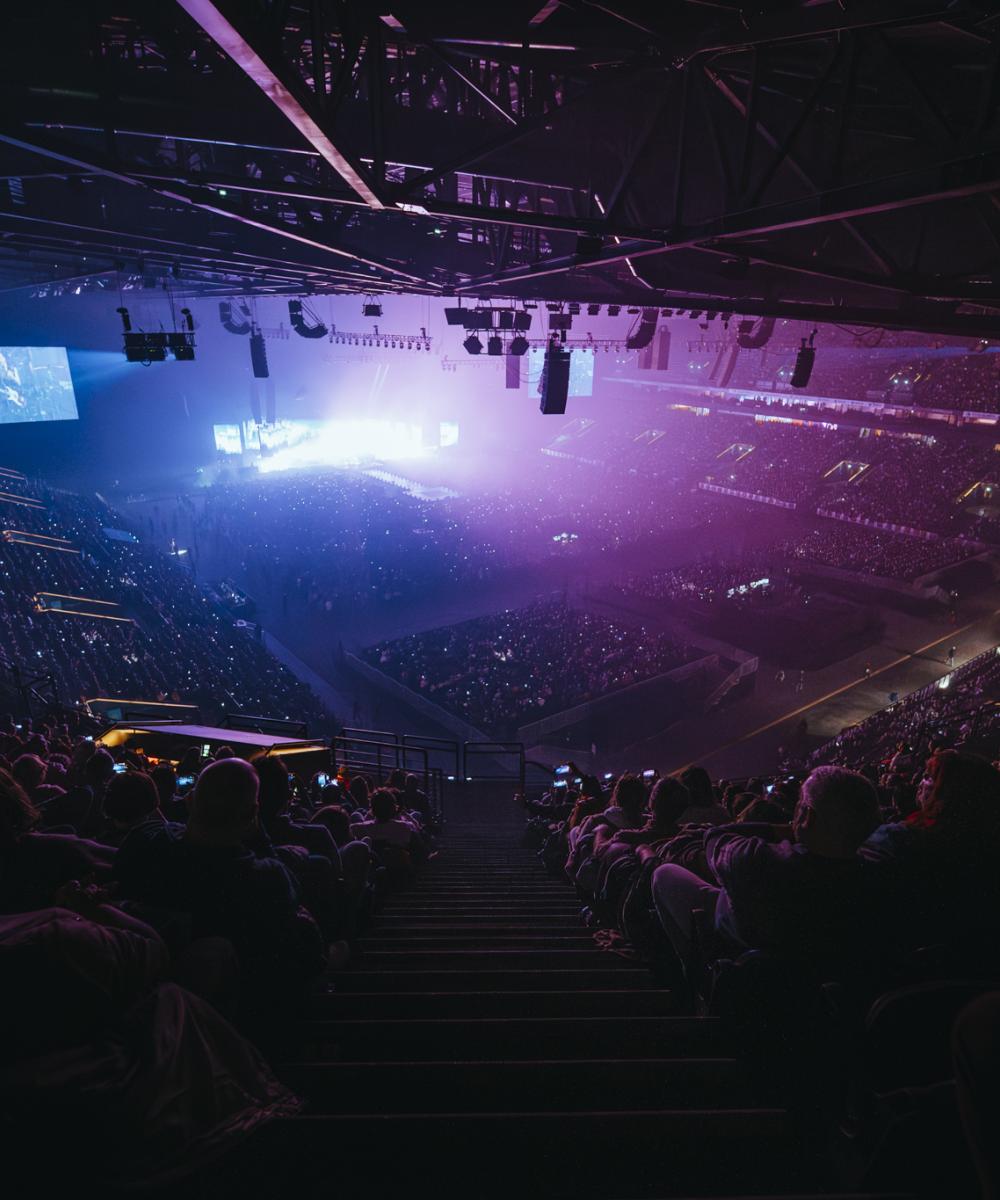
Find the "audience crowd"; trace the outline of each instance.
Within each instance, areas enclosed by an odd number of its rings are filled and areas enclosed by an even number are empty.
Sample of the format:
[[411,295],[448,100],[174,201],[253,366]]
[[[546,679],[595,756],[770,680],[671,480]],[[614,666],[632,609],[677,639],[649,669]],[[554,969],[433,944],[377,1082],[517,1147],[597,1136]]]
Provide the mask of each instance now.
[[[11,534],[0,536],[0,658],[18,666],[26,676],[51,676],[60,701],[73,704],[96,697],[175,701],[198,705],[207,719],[227,712],[262,713],[308,721],[317,731],[330,723],[315,695],[261,646],[249,627],[238,628],[231,615],[214,605],[177,558],[161,553],[128,531],[125,520],[96,497],[92,499],[25,485],[16,493],[45,506],[37,509],[12,501],[0,502],[0,515]],[[63,611],[42,609],[34,599],[39,592],[62,594]],[[72,596],[108,602],[115,607],[74,602]]]
[[[158,762],[122,746],[111,751],[56,719],[18,722],[0,716],[0,959],[5,965],[3,1007],[8,1030],[17,1030],[0,1061],[0,1094],[5,1132],[40,1150],[56,1122],[68,1180],[80,1181],[80,1154],[96,1179],[151,1187],[193,1173],[266,1121],[298,1112],[302,1102],[273,1075],[265,1059],[296,1043],[296,1024],[322,972],[343,969],[386,892],[408,884],[434,850],[437,816],[416,778],[395,770],[381,787],[363,773],[293,775],[294,761],[263,753],[246,762],[223,746],[208,760],[196,748]],[[86,1154],[110,1130],[114,1130],[114,1154]]]
[[364,651],[366,660],[381,671],[490,736],[510,736],[523,725],[666,672],[682,664],[689,656],[688,649],[666,636],[619,624],[556,601],[539,601],[528,607],[481,618],[376,645]]

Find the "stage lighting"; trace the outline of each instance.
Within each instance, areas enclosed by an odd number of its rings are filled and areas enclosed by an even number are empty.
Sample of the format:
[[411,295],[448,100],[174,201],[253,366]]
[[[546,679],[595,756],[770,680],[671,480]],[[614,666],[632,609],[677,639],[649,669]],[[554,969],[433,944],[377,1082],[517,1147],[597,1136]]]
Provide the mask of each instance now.
[[195,327],[193,316],[189,308],[184,307],[180,310],[184,319],[184,323],[188,332],[193,332]]
[[158,362],[165,361],[166,356],[168,335],[164,333],[126,332],[124,336],[124,351],[127,362],[139,362],[147,365],[154,361]]
[[471,355],[476,355],[480,354],[483,348],[482,343],[476,335],[472,334],[464,340],[463,345],[466,351]]
[[581,305],[577,302],[570,302],[567,307],[568,314],[577,315],[581,312]]
[[132,328],[128,310],[124,307],[120,307],[115,310],[120,316],[122,321],[123,329],[126,334],[130,333]]
[[503,354],[503,341],[500,336],[494,335],[489,338],[487,342],[487,352],[489,356],[499,356]]
[[383,310],[381,304],[376,302],[363,303],[362,315],[371,318],[377,318],[382,316]]
[[195,348],[193,334],[189,332],[174,332],[166,334],[167,342],[167,347],[176,361],[195,361]]
[[587,305],[587,315],[592,316],[596,316],[600,314],[601,305],[592,303]]
[[617,304],[609,304],[607,310],[607,315],[614,317],[619,315],[621,310],[621,306]]
[[529,348],[529,341],[522,335],[518,334],[513,337],[509,344],[509,355],[522,356],[526,354]]

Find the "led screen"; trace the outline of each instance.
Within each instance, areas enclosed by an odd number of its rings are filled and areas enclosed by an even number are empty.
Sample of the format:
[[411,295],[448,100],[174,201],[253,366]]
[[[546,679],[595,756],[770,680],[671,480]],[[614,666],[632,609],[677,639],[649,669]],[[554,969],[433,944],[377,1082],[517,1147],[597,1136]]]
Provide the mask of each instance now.
[[78,413],[66,349],[62,347],[0,347],[0,424],[77,419]]
[[216,450],[223,454],[236,455],[242,453],[242,447],[239,424],[217,424],[213,427]]
[[[573,349],[570,356],[570,370],[568,396],[592,396],[595,359],[594,351]],[[532,347],[529,353],[529,388],[537,388],[544,362],[544,349],[540,347]]]

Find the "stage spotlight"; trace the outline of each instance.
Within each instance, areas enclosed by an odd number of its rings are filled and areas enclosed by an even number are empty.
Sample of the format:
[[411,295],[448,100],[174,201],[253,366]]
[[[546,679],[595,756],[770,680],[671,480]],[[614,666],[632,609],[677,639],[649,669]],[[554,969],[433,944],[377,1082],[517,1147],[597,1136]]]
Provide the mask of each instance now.
[[184,323],[188,332],[193,332],[195,328],[193,316],[190,309],[185,307],[180,310],[184,319]]
[[518,334],[511,339],[509,346],[509,355],[522,356],[528,352],[529,346],[528,340],[522,335]]
[[569,302],[567,309],[568,313],[572,315],[578,315],[581,310],[581,305],[577,302]]
[[174,332],[166,334],[167,342],[167,347],[176,361],[194,361],[195,357],[194,335],[190,332]]
[[607,315],[614,317],[619,315],[621,310],[621,306],[617,304],[609,304],[607,310]]
[[587,315],[592,316],[596,316],[600,314],[601,305],[592,303],[587,305]]
[[489,338],[487,342],[487,352],[489,356],[499,356],[503,354],[503,341],[500,336],[494,335]]
[[480,354],[483,348],[482,343],[478,337],[472,334],[464,340],[463,345],[466,351],[471,355],[476,355]]
[[369,302],[363,304],[362,315],[371,318],[377,318],[382,316],[383,310],[381,304],[377,302]]
[[[165,361],[168,341],[168,334],[160,332],[149,333],[141,332],[125,332],[124,337],[124,354],[128,362],[138,362],[146,365],[155,361],[159,362]],[[185,335],[169,335],[182,337]]]
[[123,331],[127,334],[131,332],[132,329],[130,317],[128,310],[124,307],[120,307],[115,310],[120,315],[123,327]]

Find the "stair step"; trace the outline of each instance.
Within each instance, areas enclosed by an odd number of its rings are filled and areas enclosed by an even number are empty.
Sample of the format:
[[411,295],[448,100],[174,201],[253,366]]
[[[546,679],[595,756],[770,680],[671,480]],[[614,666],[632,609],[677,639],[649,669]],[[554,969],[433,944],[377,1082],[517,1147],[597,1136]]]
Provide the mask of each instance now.
[[720,1053],[725,1031],[712,1019],[676,1017],[632,1017],[528,1018],[349,1020],[308,1021],[302,1031],[308,1043],[319,1048],[316,1061],[375,1060],[497,1060],[535,1058],[550,1059],[671,1057]]
[[617,964],[619,969],[635,961],[600,951],[592,944],[585,949],[485,949],[480,947],[472,949],[430,948],[419,950],[368,950],[363,957],[364,965],[370,970],[382,969],[395,970],[402,968],[485,970],[508,969],[529,969],[533,967],[546,967],[557,970],[567,967],[605,966],[610,970]]
[[584,928],[579,911],[569,914],[545,914],[536,921],[526,914],[499,921],[488,914],[471,917],[438,913],[422,916],[388,913],[380,915],[373,929],[396,929],[429,930],[443,927],[467,930],[483,928],[502,928],[535,930],[555,933]]
[[495,902],[459,902],[449,901],[394,904],[392,910],[395,915],[433,915],[437,914],[455,916],[461,915],[502,917],[535,914],[540,916],[553,915],[579,915],[582,905],[573,901],[546,901]]
[[390,931],[373,933],[360,940],[366,955],[374,951],[393,950],[418,952],[449,949],[464,950],[522,949],[527,950],[547,949],[553,951],[568,950],[596,950],[593,938],[587,933],[567,933],[563,936],[548,934],[537,935],[493,929],[482,929],[466,933],[455,933],[445,926],[440,932],[419,934]]
[[630,1110],[742,1105],[751,1099],[745,1073],[738,1061],[730,1058],[658,1059],[618,1060],[470,1062],[350,1062],[330,1064],[303,1063],[285,1064],[278,1073],[285,1083],[309,1101],[311,1113],[375,1111],[389,1106],[396,1113],[451,1112],[461,1096],[465,1112],[514,1112],[525,1105],[540,1111],[585,1111],[614,1106],[615,1101]]
[[367,960],[362,967],[339,973],[335,976],[337,989],[341,992],[396,991],[531,990],[563,990],[574,987],[595,989],[640,988],[651,985],[651,975],[645,967],[631,966],[617,968],[603,965],[607,956],[602,956],[601,966],[591,968],[503,969],[431,969],[409,970],[367,969]]
[[648,987],[597,990],[413,992],[335,992],[317,995],[310,1000],[309,1014],[312,1019],[457,1018],[572,1016],[576,1017],[605,1016],[626,1020],[636,1016],[669,1015],[672,1004],[671,992],[661,989]]
[[601,1198],[628,1196],[641,1199],[690,1190],[705,1195],[722,1188],[761,1191],[763,1185],[788,1191],[814,1173],[788,1138],[788,1117],[779,1109],[666,1110],[634,1112],[570,1112],[524,1111],[511,1114],[386,1114],[296,1117],[265,1124],[241,1147],[239,1161],[242,1178],[231,1178],[232,1196],[251,1183],[257,1194],[330,1196],[333,1180],[339,1194],[362,1194],[382,1200],[412,1192],[419,1163],[433,1171],[435,1193],[444,1196],[508,1197],[516,1195]]

